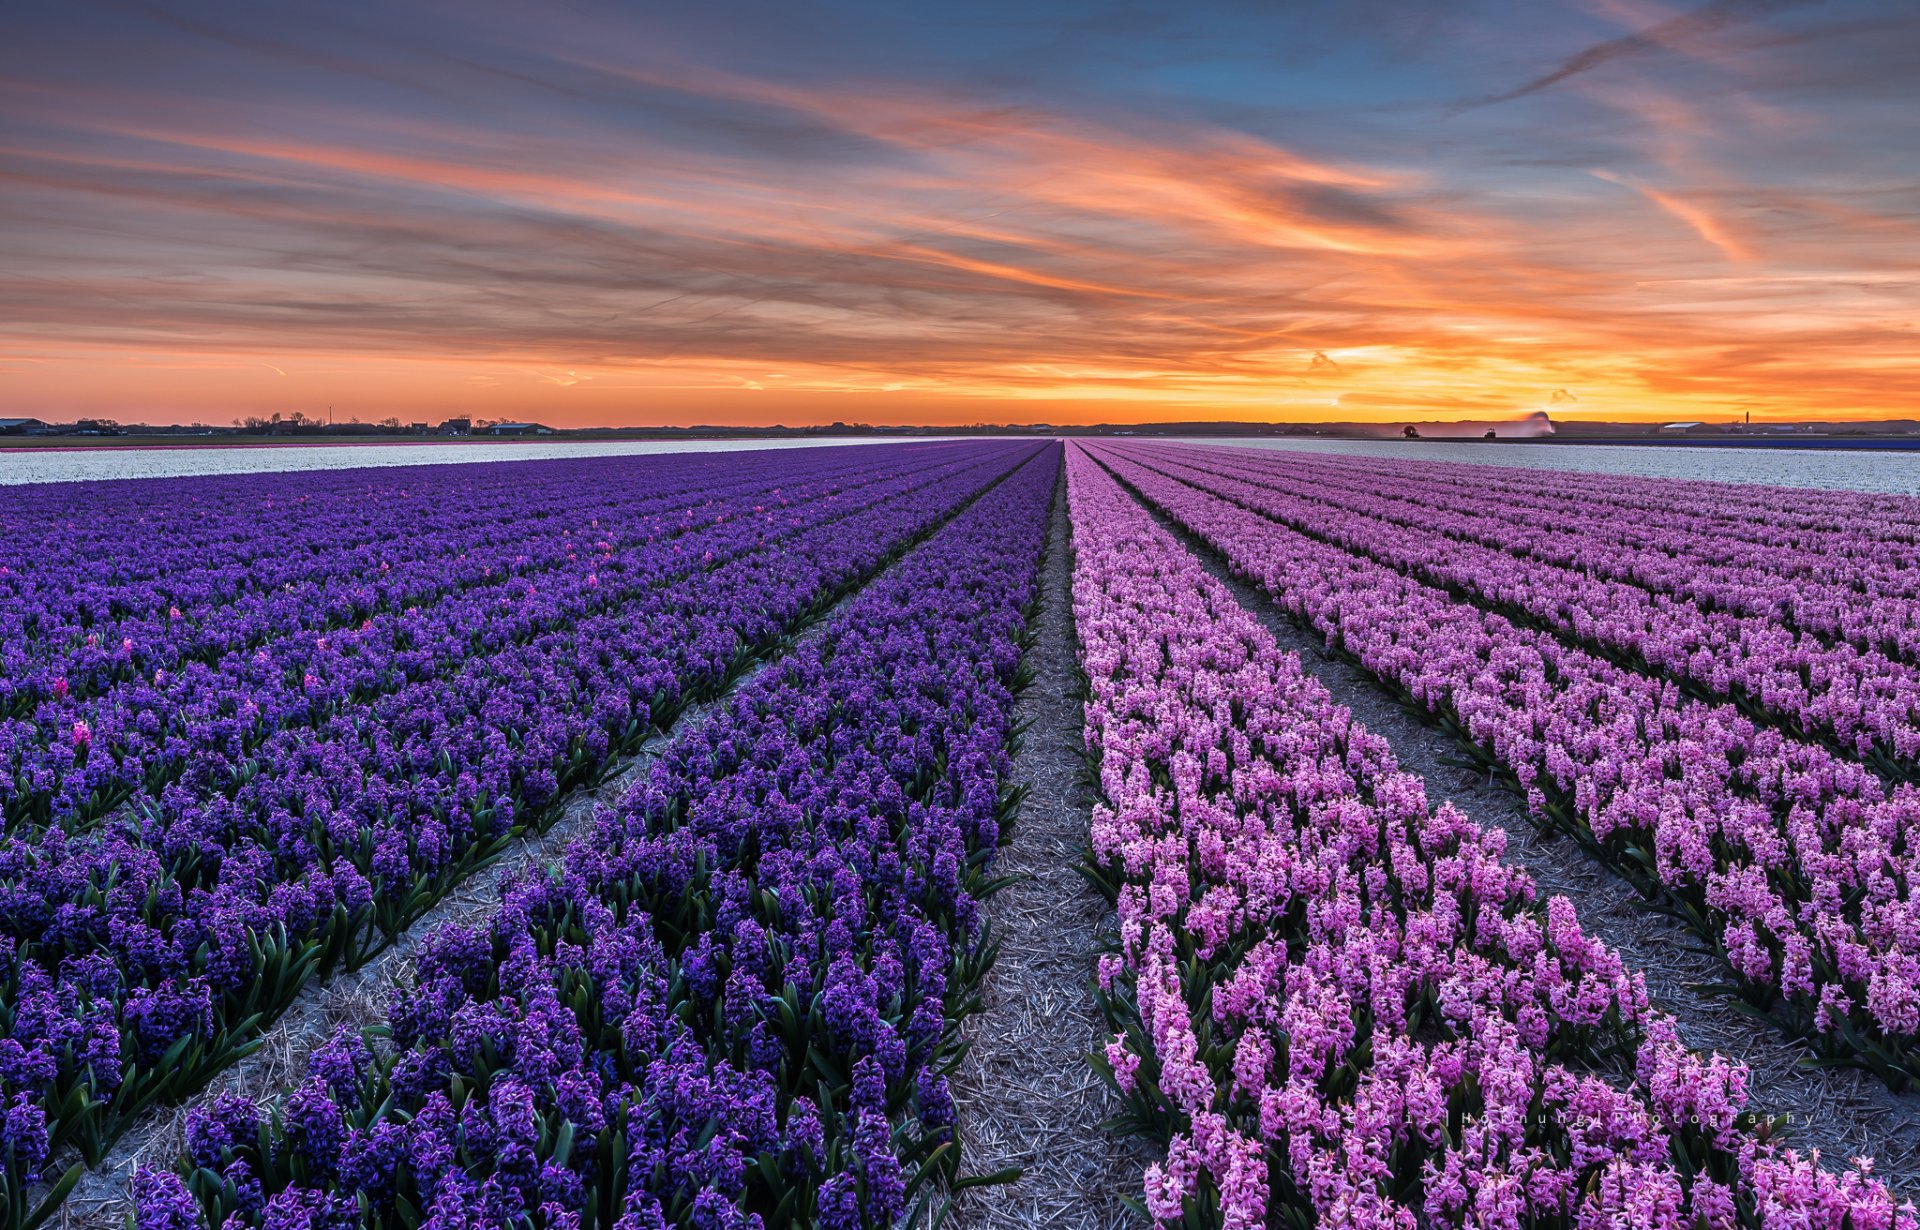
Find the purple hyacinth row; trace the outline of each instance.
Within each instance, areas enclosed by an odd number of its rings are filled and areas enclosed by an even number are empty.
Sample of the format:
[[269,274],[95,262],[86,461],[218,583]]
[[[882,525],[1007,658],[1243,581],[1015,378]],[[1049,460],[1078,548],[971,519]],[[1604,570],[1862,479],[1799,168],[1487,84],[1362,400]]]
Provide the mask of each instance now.
[[1525,870],[1500,863],[1504,841],[1447,805],[1431,809],[1419,778],[1400,771],[1384,742],[1361,727],[1098,465],[1077,449],[1067,464],[1075,541],[1074,608],[1089,687],[1087,734],[1105,801],[1094,810],[1091,859],[1118,902],[1119,952],[1102,959],[1101,986],[1120,1031],[1102,1056],[1137,1126],[1168,1142],[1145,1178],[1144,1203],[1157,1225],[1232,1228],[1315,1224],[1347,1227],[1628,1226],[1677,1230],[1914,1228],[1916,1215],[1858,1169],[1836,1176],[1787,1149],[1746,1106],[1746,1070],[1687,1050],[1612,949],[1586,935],[1564,897],[1543,903]]
[[[251,756],[253,744],[279,729],[320,723],[343,701],[361,701],[425,678],[475,653],[617,605],[676,570],[687,571],[744,519],[798,526],[793,506],[822,498],[851,499],[876,480],[898,480],[897,463],[862,449],[863,457],[801,467],[803,474],[760,464],[713,477],[694,491],[678,490],[651,466],[624,477],[612,471],[595,488],[625,495],[613,511],[573,487],[578,517],[549,514],[523,525],[509,492],[498,493],[492,512],[502,531],[446,530],[429,514],[410,527],[407,515],[442,503],[426,479],[366,498],[394,518],[390,538],[413,544],[435,583],[423,584],[422,570],[346,551],[323,585],[283,591],[313,615],[304,619],[280,601],[219,605],[183,595],[167,611],[168,638],[112,641],[111,671],[101,668],[93,632],[29,677],[39,697],[26,716],[0,722],[0,800],[10,829],[24,823],[84,825],[139,795],[155,797],[190,767],[228,771]],[[148,545],[136,534],[125,550],[136,555]],[[529,477],[537,487],[550,467],[534,466]],[[70,574],[75,589],[88,586],[82,571]]]
[[1724,957],[1745,995],[1797,1034],[1900,1085],[1920,1073],[1920,913],[1908,886],[1920,881],[1920,852],[1908,838],[1920,821],[1920,794],[1903,785],[1889,795],[1865,767],[1752,722],[1730,706],[1688,701],[1676,685],[1633,672],[1453,597],[1392,568],[1294,531],[1281,523],[1105,450],[1095,451],[1117,474],[1269,592],[1282,609],[1303,620],[1418,707],[1448,721],[1469,747],[1526,791],[1533,814],[1587,842],[1650,897],[1672,909]]
[[412,990],[395,997],[385,1040],[342,1034],[316,1054],[307,1080],[269,1113],[226,1099],[193,1113],[181,1172],[143,1173],[136,1186],[144,1230],[362,1226],[649,1228],[887,1227],[958,1172],[946,1075],[959,1056],[958,1027],[993,951],[977,909],[1013,798],[1006,785],[1012,701],[1061,450],[1051,445],[834,614],[830,622],[683,738],[551,868],[505,884],[504,904],[485,929],[445,928],[415,958]]
[[649,499],[664,500],[736,478],[711,456],[680,467],[653,461],[620,472],[605,462],[540,464],[494,468],[458,485],[432,469],[284,476],[262,491],[255,481],[192,479],[141,483],[135,498],[111,483],[19,489],[0,512],[0,528],[22,548],[0,575],[0,710],[177,667],[325,621],[344,626],[373,613],[428,601],[464,573],[446,543],[461,542],[510,558],[518,549],[561,546],[562,531],[587,529],[595,519],[638,514],[633,485],[643,484]]
[[[756,478],[747,493],[688,504],[701,529],[664,534],[657,549],[607,553],[546,580],[570,598],[558,601],[524,577],[516,601],[469,612],[469,626],[395,651],[425,653],[421,672],[368,655],[358,668],[400,683],[356,699],[342,671],[316,722],[275,724],[248,752],[248,772],[220,772],[218,749],[194,756],[191,775],[169,786],[151,806],[72,836],[60,828],[20,830],[0,845],[0,1010],[9,1015],[0,1050],[0,1097],[9,1108],[5,1146],[13,1195],[65,1143],[92,1159],[146,1101],[192,1090],[282,1007],[312,971],[364,959],[518,831],[542,823],[562,794],[694,701],[717,693],[755,656],[1034,453],[1034,445],[991,444],[895,454],[888,479],[808,492],[808,499],[769,507],[762,480],[790,462],[742,458],[738,468]],[[610,604],[568,605],[581,592],[621,594]]]
[[[1505,508],[1484,504],[1463,512],[1427,501],[1428,487],[1417,479],[1380,479],[1385,494],[1359,490],[1317,467],[1261,458],[1243,462],[1246,449],[1179,450],[1124,454],[1311,535],[1371,558],[1477,603],[1570,638],[1631,668],[1683,681],[1705,698],[1737,701],[1748,714],[1800,737],[1821,740],[1846,755],[1864,757],[1891,777],[1920,777],[1920,667],[1794,628],[1771,616],[1747,615],[1608,577],[1596,561],[1610,557],[1612,546],[1593,532],[1595,516],[1566,517],[1546,552],[1584,561],[1565,564],[1535,557],[1538,529],[1511,521]],[[1776,574],[1764,580],[1770,596],[1793,590],[1795,583]]]
[[493,467],[466,484],[429,469],[348,475],[286,475],[263,491],[200,479],[148,482],[135,510],[113,484],[85,485],[105,507],[75,518],[72,493],[64,488],[29,491],[0,509],[0,520],[26,549],[0,573],[0,714],[28,717],[44,703],[108,692],[203,663],[213,667],[300,632],[356,627],[373,616],[432,605],[451,592],[572,565],[584,554],[645,540],[663,531],[653,520],[755,481],[787,497],[793,484],[886,473],[885,450],[861,449],[854,458],[807,457],[788,470],[747,471],[709,456],[671,467],[661,459],[619,459]]

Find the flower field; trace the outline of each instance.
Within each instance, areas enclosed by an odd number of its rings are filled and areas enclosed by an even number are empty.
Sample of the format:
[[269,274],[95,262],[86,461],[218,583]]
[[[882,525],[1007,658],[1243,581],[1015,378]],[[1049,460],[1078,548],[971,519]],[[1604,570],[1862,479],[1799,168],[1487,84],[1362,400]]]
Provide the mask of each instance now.
[[[189,578],[143,618],[107,592],[69,596],[62,628],[79,662],[30,668],[24,684],[48,695],[13,723],[16,810],[0,851],[9,1041],[0,1087],[18,1111],[20,1140],[8,1140],[10,1200],[22,1206],[29,1172],[69,1145],[91,1161],[146,1103],[189,1093],[286,1004],[304,978],[363,960],[558,798],[700,695],[711,695],[798,624],[1031,455],[1034,447],[933,448],[914,460],[828,456],[739,468],[603,518],[591,500],[584,514],[539,517],[544,534],[485,554],[386,569],[372,586],[324,555],[306,578],[320,626],[289,630],[250,615],[267,601],[259,588]],[[385,503],[373,536],[439,532],[434,477],[422,475],[424,489],[324,490],[319,501],[346,513],[348,541],[361,541],[368,504]],[[491,494],[496,519],[540,502],[540,493],[510,481]],[[556,502],[601,486],[596,474],[546,473]],[[92,618],[123,638],[112,670],[92,658]],[[22,516],[56,525],[68,511],[57,504]],[[133,632],[175,640],[143,656]],[[56,583],[24,573],[17,588],[29,595]],[[178,602],[205,594],[209,610],[192,619]],[[407,523],[413,508],[436,509],[419,528]]]
[[[1811,1150],[1796,1138],[1801,1113],[1754,1084],[1740,1054],[1706,1053],[1577,899],[1550,894],[1495,826],[1450,804],[1270,631],[1270,619],[1306,630],[1522,799],[1532,820],[1628,881],[1678,942],[1706,948],[1753,1027],[1902,1101],[1920,1074],[1920,865],[1920,504],[1903,499],[1128,441],[974,441],[13,488],[0,505],[0,1107],[0,1226],[76,1217],[67,1190],[168,1107],[184,1107],[185,1139],[148,1152],[107,1222],[151,1230],[988,1226],[1001,1181],[969,1165],[969,1138],[994,1138],[994,1083],[968,1039],[997,1026],[1002,945],[1051,942],[996,912],[1033,762],[1019,709],[1040,627],[1061,627],[1085,697],[1070,718],[1084,876],[1112,907],[1112,935],[1071,987],[1057,1056],[1112,1130],[1054,1141],[1127,1178],[1141,1226],[1919,1228],[1906,1169]],[[208,1091],[310,989],[398,944],[403,973],[377,1028],[332,1031],[265,1099]],[[592,789],[601,800],[550,861],[502,877],[499,904],[477,921],[438,923],[440,904]],[[1042,601],[1044,562],[1066,558],[1071,600]]]
[[1103,1057],[1136,1124],[1168,1141],[1145,1181],[1145,1207],[1159,1224],[1418,1226],[1914,1226],[1883,1187],[1853,1172],[1839,1177],[1776,1145],[1772,1125],[1749,1112],[1744,1071],[1688,1052],[1617,955],[1584,932],[1565,897],[1543,903],[1526,871],[1500,863],[1504,843],[1449,807],[1430,809],[1420,780],[1399,771],[1389,748],[1357,724],[1090,456],[1075,457],[1076,611],[1089,677],[1088,732],[1105,800],[1093,818],[1090,859],[1117,899],[1121,941],[1100,975],[1119,1032]]
[[1920,811],[1913,787],[1725,703],[1691,697],[1667,675],[1630,669],[1566,636],[1475,604],[1421,578],[1417,564],[1389,564],[1402,550],[1349,549],[1287,522],[1285,497],[1269,498],[1258,483],[1177,476],[1192,471],[1118,459],[1117,472],[1265,586],[1274,597],[1415,702],[1452,723],[1468,746],[1525,790],[1541,818],[1573,832],[1719,952],[1740,995],[1837,1059],[1864,1064],[1897,1085],[1913,1080],[1920,1023],[1920,933],[1909,887],[1916,852],[1907,840]]

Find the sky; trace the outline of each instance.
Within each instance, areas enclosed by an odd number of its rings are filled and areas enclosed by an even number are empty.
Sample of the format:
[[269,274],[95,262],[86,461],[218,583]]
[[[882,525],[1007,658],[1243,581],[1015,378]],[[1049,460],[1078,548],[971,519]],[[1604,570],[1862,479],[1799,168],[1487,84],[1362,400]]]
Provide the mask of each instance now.
[[582,425],[1500,419],[1546,411],[1557,420],[1920,417],[1920,7],[1909,0],[1149,1],[756,0],[110,3],[30,0],[10,8],[0,54],[0,415],[216,423],[277,412],[410,421],[460,415]]

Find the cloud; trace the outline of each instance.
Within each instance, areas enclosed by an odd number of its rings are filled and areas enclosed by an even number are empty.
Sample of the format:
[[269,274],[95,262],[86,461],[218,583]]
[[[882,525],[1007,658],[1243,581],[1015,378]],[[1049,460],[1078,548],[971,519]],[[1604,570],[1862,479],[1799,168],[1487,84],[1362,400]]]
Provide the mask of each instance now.
[[1632,177],[1615,172],[1597,169],[1592,172],[1596,177],[1631,189],[1686,226],[1729,260],[1742,263],[1754,260],[1754,250],[1735,233],[1732,227],[1702,202],[1674,193],[1656,189]]
[[1615,62],[1663,51],[1685,50],[1719,32],[1811,4],[1819,4],[1823,0],[1710,0],[1687,12],[1646,26],[1627,35],[1593,44],[1563,60],[1558,66],[1513,88],[1456,105],[1455,112],[1516,100],[1551,88],[1580,75]]
[[[1872,125],[1751,133],[1682,83],[1610,81],[1549,130],[1514,112],[1432,131],[1432,101],[1347,104],[1308,120],[1280,111],[1232,124],[1148,84],[1117,100],[871,64],[826,79],[772,56],[759,64],[598,32],[574,11],[512,37],[477,24],[438,51],[397,38],[373,60],[418,69],[418,98],[340,90],[330,66],[227,40],[211,47],[246,85],[243,109],[216,75],[204,93],[165,80],[173,61],[140,69],[110,37],[94,61],[1,50],[0,159],[0,361],[9,364],[8,402],[157,397],[230,411],[324,389],[340,405],[388,397],[398,408],[469,396],[514,415],[549,404],[583,416],[723,405],[726,397],[850,418],[844,398],[895,388],[903,417],[945,398],[978,418],[987,404],[1071,400],[1091,415],[1170,413],[1324,417],[1334,376],[1347,414],[1511,414],[1540,403],[1540,389],[1579,389],[1582,410],[1699,418],[1761,397],[1776,407],[1884,407],[1920,385],[1902,366],[1920,303],[1920,208],[1895,173],[1835,175],[1824,158],[1835,140],[1858,166],[1894,165],[1845,142]],[[1458,96],[1427,81],[1407,59],[1410,94]],[[1706,36],[1687,26],[1658,35],[1681,47]]]

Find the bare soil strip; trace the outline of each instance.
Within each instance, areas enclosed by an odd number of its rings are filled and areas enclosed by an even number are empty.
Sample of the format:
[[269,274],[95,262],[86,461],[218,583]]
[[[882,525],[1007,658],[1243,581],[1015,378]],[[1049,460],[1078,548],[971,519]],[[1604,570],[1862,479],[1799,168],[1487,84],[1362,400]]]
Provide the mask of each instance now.
[[1818,1149],[1832,1167],[1844,1168],[1849,1158],[1868,1154],[1875,1159],[1874,1173],[1904,1198],[1920,1200],[1920,1093],[1895,1094],[1862,1069],[1808,1067],[1811,1052],[1724,998],[1693,989],[1725,980],[1724,969],[1675,922],[1640,908],[1639,894],[1570,838],[1536,829],[1518,795],[1462,762],[1462,751],[1451,736],[1422,720],[1361,667],[1328,651],[1320,634],[1295,622],[1259,588],[1237,576],[1212,548],[1148,505],[1159,524],[1185,545],[1322,685],[1368,729],[1388,740],[1401,767],[1424,778],[1433,805],[1449,802],[1485,826],[1499,827],[1508,836],[1507,861],[1526,867],[1546,895],[1564,895],[1575,903],[1585,930],[1617,948],[1630,968],[1642,971],[1652,1000],[1676,1019],[1686,1044],[1698,1050],[1714,1050],[1749,1066],[1752,1106],[1765,1114],[1788,1116],[1787,1138],[1796,1149]]
[[967,1189],[957,1198],[949,1224],[970,1230],[1044,1226],[1064,1230],[1116,1230],[1145,1223],[1121,1198],[1138,1194],[1147,1151],[1099,1127],[1118,1107],[1089,1064],[1087,1054],[1108,1040],[1091,989],[1101,934],[1112,927],[1111,909],[1075,870],[1087,842],[1092,795],[1081,756],[1084,718],[1071,611],[1071,563],[1063,478],[1053,506],[1034,643],[1027,652],[1035,677],[1019,698],[1015,720],[1028,724],[1014,763],[1014,779],[1028,789],[1008,844],[998,853],[997,872],[1026,877],[992,897],[987,908],[1001,952],[982,989],[986,1009],[966,1024],[973,1049],[953,1079],[965,1169],[976,1176],[1020,1166],[1018,1181]]

